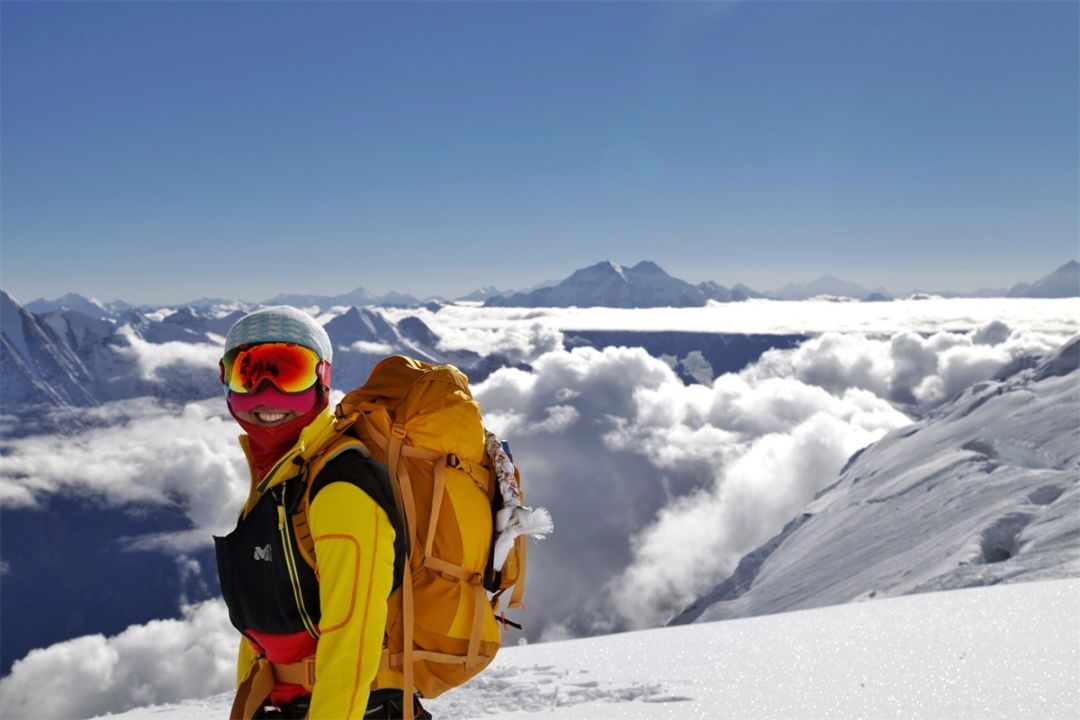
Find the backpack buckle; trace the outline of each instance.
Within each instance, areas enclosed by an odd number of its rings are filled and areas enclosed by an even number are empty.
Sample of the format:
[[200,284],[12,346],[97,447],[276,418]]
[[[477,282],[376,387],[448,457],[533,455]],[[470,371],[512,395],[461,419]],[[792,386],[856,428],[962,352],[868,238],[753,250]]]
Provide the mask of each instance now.
[[315,683],[315,656],[311,656],[303,659],[304,671],[304,682],[301,684],[304,689],[309,691],[313,690]]

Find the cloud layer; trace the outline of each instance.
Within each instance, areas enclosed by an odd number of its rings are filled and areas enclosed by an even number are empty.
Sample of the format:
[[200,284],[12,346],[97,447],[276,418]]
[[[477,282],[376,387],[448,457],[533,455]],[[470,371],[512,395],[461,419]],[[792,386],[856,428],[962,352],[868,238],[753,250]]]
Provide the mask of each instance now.
[[196,402],[181,406],[170,406],[148,398],[116,402],[85,411],[84,421],[95,426],[75,436],[37,435],[4,442],[0,462],[0,506],[7,508],[34,507],[42,496],[54,494],[95,498],[116,506],[137,504],[158,505],[178,505],[209,543],[209,533],[226,531],[235,523],[236,511],[246,496],[248,484],[246,465],[236,439],[240,429],[226,411],[223,399]]
[[968,333],[937,333],[926,338],[906,331],[885,339],[828,333],[791,350],[769,352],[743,372],[717,377],[711,385],[684,385],[667,364],[635,348],[580,349],[548,353],[534,362],[532,372],[502,369],[475,390],[490,425],[512,440],[531,502],[550,507],[557,523],[556,536],[538,547],[532,564],[529,620],[549,637],[653,626],[664,622],[730,573],[740,557],[772,536],[824,487],[831,483],[850,454],[910,420],[900,409],[915,416],[926,412],[966,386],[989,378],[1021,356],[1053,350],[1058,338],[1014,330],[995,320]]
[[137,364],[143,379],[149,381],[163,380],[163,371],[167,369],[175,370],[179,367],[188,368],[193,372],[216,381],[218,362],[222,355],[222,346],[213,344],[177,341],[153,343],[147,341],[131,330],[130,326],[123,326],[116,332],[128,342],[128,347],[118,346],[118,352],[134,360]]
[[819,490],[832,480],[851,453],[909,419],[866,390],[850,389],[837,395],[794,379],[768,378],[755,382],[734,374],[718,378],[712,387],[683,384],[667,364],[638,349],[608,348],[602,351],[586,348],[546,354],[535,363],[533,373],[501,370],[476,390],[491,425],[512,440],[515,454],[526,475],[526,492],[531,502],[549,507],[556,519],[556,536],[536,547],[530,580],[529,621],[541,623],[548,637],[660,625],[731,571],[739,556],[771,536]]
[[504,356],[514,363],[529,363],[545,353],[563,349],[563,335],[558,329],[546,323],[535,322],[507,324],[494,327],[478,327],[465,324],[448,324],[440,323],[438,331],[440,337],[438,348],[445,351],[470,350],[485,356],[495,354]]
[[864,389],[893,402],[923,410],[932,408],[973,384],[988,379],[1017,358],[1051,352],[1065,340],[1056,334],[1012,330],[1004,322],[993,320],[967,333],[940,331],[927,336],[908,331],[895,334],[887,340],[872,340],[860,335],[848,335],[831,332],[809,340],[793,350],[773,350],[766,352],[755,366],[743,374],[758,379],[770,377],[791,378],[836,392],[851,388]]
[[566,332],[575,330],[670,331],[747,334],[817,334],[829,332],[858,333],[887,337],[897,332],[908,331],[927,334],[942,331],[967,333],[996,320],[1009,326],[1068,337],[1080,331],[1080,298],[1054,300],[1005,298],[965,299],[932,299],[873,303],[836,303],[824,301],[785,302],[761,300],[731,303],[713,303],[701,308],[660,308],[626,309],[596,307],[588,308],[479,308],[463,306],[445,306],[434,312],[424,309],[385,309],[386,316],[397,319],[416,314],[442,338],[476,329],[491,331],[509,327],[526,327],[539,324]]
[[89,717],[157,703],[169,703],[225,691],[235,684],[235,661],[238,636],[229,624],[227,610],[222,602],[215,600],[184,608],[181,619],[158,620],[128,628],[116,636],[88,635],[33,651],[15,663],[10,674],[0,680],[0,703],[6,718],[66,718]]

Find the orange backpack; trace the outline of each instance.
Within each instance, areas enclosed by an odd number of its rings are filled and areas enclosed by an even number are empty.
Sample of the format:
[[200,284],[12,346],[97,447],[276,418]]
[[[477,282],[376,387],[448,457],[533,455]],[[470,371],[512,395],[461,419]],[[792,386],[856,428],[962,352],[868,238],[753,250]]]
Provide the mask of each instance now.
[[[451,365],[434,366],[403,356],[391,356],[378,363],[363,386],[348,393],[336,409],[338,438],[326,444],[330,457],[358,440],[373,456],[387,466],[396,505],[408,534],[408,560],[401,587],[390,596],[383,658],[373,686],[405,689],[405,720],[412,719],[412,703],[407,700],[414,688],[429,699],[472,678],[492,661],[501,644],[501,623],[511,624],[499,610],[500,598],[512,588],[508,609],[522,607],[526,566],[526,536],[542,537],[553,528],[547,510],[524,507],[519,474],[502,442],[483,428],[478,405],[472,398],[465,375]],[[292,516],[302,556],[314,567],[314,547],[306,528],[308,497],[303,498],[302,511]]]

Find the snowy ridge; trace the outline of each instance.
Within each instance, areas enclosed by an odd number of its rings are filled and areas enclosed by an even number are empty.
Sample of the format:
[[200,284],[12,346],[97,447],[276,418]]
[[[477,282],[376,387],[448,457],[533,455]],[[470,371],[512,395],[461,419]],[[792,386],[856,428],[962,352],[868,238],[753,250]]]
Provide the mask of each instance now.
[[[1080,699],[1075,673],[1080,661],[1080,580],[1065,580],[932,594],[686,627],[669,628],[503,649],[490,667],[469,683],[425,704],[437,718],[460,720],[486,717],[573,720],[617,717],[626,720],[682,720],[686,718],[913,718],[1048,720],[1074,718]],[[232,695],[226,694],[106,716],[115,720],[209,720],[226,716]]]
[[26,309],[36,314],[43,314],[60,310],[73,310],[89,317],[100,319],[106,319],[113,316],[113,312],[106,305],[95,299],[85,297],[76,293],[69,293],[52,301],[40,298],[27,304]]
[[[94,405],[97,401],[85,388],[92,380],[92,375],[76,353],[65,342],[66,328],[41,320],[23,308],[6,292],[0,290],[0,320],[2,327],[0,338],[0,375],[5,413],[14,406],[23,403],[44,403],[58,405]],[[84,327],[98,322],[86,317]]]
[[1006,377],[974,385],[912,425],[893,432],[853,457],[836,482],[770,542],[745,557],[731,576],[673,621],[680,624],[803,609],[876,597],[1080,575],[1080,430],[1075,409],[1080,405],[1080,337],[1075,337],[1056,353],[1030,368],[1019,362]]
[[326,322],[324,326],[334,346],[333,382],[336,387],[349,388],[363,384],[375,364],[385,356],[393,354],[406,354],[428,362],[436,363],[444,361],[443,354],[437,351],[434,344],[426,345],[413,339],[415,337],[437,341],[436,337],[419,319],[413,318],[406,324],[410,331],[410,336],[402,335],[396,323],[389,322],[379,310],[353,307]]
[[[77,310],[59,309],[37,315],[24,308],[8,294],[0,290],[2,326],[2,398],[5,413],[21,420],[16,435],[40,429],[37,424],[24,422],[29,418],[45,418],[56,429],[71,429],[82,425],[78,408],[94,407],[104,402],[150,396],[174,403],[209,398],[221,394],[216,369],[225,335],[234,322],[244,314],[244,309],[203,311],[190,306],[146,312],[130,308],[117,318],[91,317]],[[404,353],[432,362],[456,362],[468,368],[482,360],[478,354],[465,352],[445,353],[436,349],[439,338],[419,319],[412,316],[389,322],[378,309],[341,308],[324,323],[338,353],[334,368],[335,387],[352,387],[362,384],[374,363],[387,354]]]

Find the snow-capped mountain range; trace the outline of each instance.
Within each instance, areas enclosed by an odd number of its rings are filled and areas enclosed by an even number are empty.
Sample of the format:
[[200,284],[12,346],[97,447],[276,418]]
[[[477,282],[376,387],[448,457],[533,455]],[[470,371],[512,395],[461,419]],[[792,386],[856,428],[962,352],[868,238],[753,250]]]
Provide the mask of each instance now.
[[[620,308],[701,306],[710,301],[733,302],[757,298],[797,301],[815,298],[879,301],[892,300],[894,295],[883,288],[867,289],[861,285],[826,274],[812,281],[786,284],[777,290],[758,292],[741,283],[729,288],[712,281],[692,284],[670,275],[654,262],[643,261],[631,267],[605,261],[576,271],[562,281],[546,281],[522,291],[504,291],[491,286],[481,288],[457,298],[454,302],[480,302],[492,307],[609,307]],[[200,312],[223,315],[239,310],[247,311],[263,305],[288,304],[317,313],[357,306],[410,307],[447,302],[434,296],[421,301],[411,294],[395,292],[375,295],[359,286],[352,291],[336,295],[308,294],[281,294],[260,303],[220,298],[204,298],[165,308],[173,310],[188,307]],[[906,296],[1059,298],[1080,296],[1080,262],[1071,261],[1033,283],[1019,282],[1010,289],[981,289],[972,293],[913,290]],[[26,304],[26,309],[38,315],[60,310],[73,310],[97,319],[115,319],[136,307],[121,300],[106,303],[74,293],[69,293],[52,301],[40,298]],[[144,312],[160,310],[159,306],[139,308]]]
[[334,307],[367,306],[403,306],[407,307],[420,305],[421,301],[415,297],[406,293],[392,292],[381,295],[374,295],[361,286],[350,292],[332,296],[307,294],[280,294],[261,303],[263,305],[277,305],[282,304],[308,308],[315,307],[322,311],[326,311]]
[[[115,318],[89,316],[80,310],[64,309],[36,314],[19,305],[10,295],[0,289],[0,316],[3,325],[0,340],[0,398],[5,413],[19,415],[22,421],[8,431],[19,434],[37,432],[41,421],[59,428],[79,426],[79,408],[94,407],[106,402],[148,396],[180,402],[213,397],[221,392],[215,369],[228,328],[244,313],[241,309],[222,315],[204,313],[192,308],[150,312],[130,309]],[[389,323],[377,309],[352,307],[325,324],[335,348],[334,386],[347,388],[361,385],[374,363],[387,354],[402,353],[434,362],[453,362],[471,370],[482,358],[468,351],[444,352],[437,349],[438,338],[418,318],[408,318],[398,323]],[[19,412],[28,407],[51,410],[55,414]],[[486,373],[474,370],[479,378]]]

